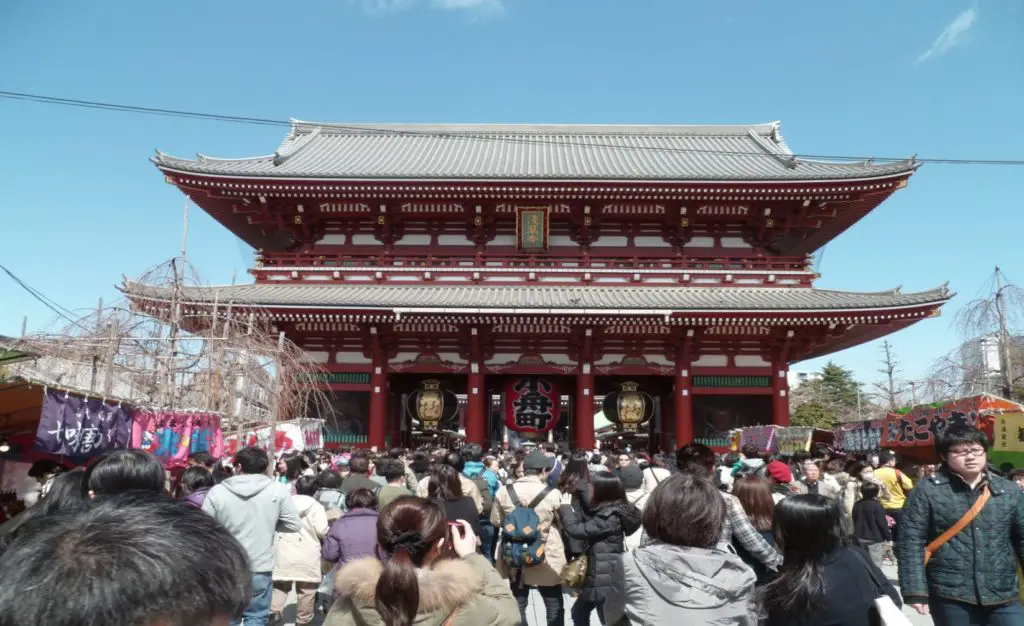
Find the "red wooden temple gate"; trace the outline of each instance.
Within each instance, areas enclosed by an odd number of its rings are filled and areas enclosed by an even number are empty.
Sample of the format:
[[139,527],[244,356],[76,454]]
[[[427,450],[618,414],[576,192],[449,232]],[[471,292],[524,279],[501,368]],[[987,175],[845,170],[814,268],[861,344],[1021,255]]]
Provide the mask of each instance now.
[[[216,301],[265,314],[329,373],[324,388],[356,395],[366,415],[366,444],[382,446],[411,429],[402,402],[430,379],[465,397],[465,437],[472,442],[496,443],[491,399],[502,393],[511,377],[536,376],[557,379],[561,394],[571,398],[571,444],[580,449],[593,447],[595,398],[639,379],[660,410],[650,429],[658,447],[667,447],[750,423],[788,424],[788,365],[878,338],[938,313],[949,291],[853,293],[815,289],[811,255],[907,183],[916,163],[829,163],[793,157],[775,124],[748,126],[520,126],[336,125],[295,122],[277,153],[262,158],[185,160],[160,153],[153,160],[169,182],[258,251],[253,284],[217,287]],[[170,301],[167,292],[130,284],[125,287],[138,306],[158,308]],[[210,305],[210,291],[185,292],[186,306],[197,312]]]

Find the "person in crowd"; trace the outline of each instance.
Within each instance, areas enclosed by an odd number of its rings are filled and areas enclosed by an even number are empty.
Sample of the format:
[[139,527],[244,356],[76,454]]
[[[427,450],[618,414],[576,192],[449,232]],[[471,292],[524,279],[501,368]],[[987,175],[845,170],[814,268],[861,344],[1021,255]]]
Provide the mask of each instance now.
[[[418,483],[418,479],[408,460],[408,453],[405,448],[396,447],[389,450],[388,454],[388,458],[400,462],[404,470],[405,480],[404,486],[410,494],[414,492]],[[381,473],[379,469],[377,473]]]
[[664,454],[658,453],[653,456],[648,467],[643,469],[643,491],[648,494],[652,493],[658,484],[670,476],[669,461]]
[[298,453],[286,453],[279,458],[276,467],[275,477],[278,482],[287,485],[292,492],[294,483],[305,471],[304,460]]
[[862,548],[849,546],[840,504],[837,500],[818,494],[804,494],[786,497],[776,505],[774,513],[775,539],[783,549],[784,562],[777,578],[761,589],[760,607],[765,619],[764,626],[877,626],[875,599],[885,593],[900,607],[900,596]]
[[296,533],[302,529],[301,520],[292,500],[289,489],[266,475],[270,460],[266,451],[255,447],[246,447],[237,452],[234,459],[236,475],[211,489],[203,504],[202,510],[223,525],[244,548],[251,564],[251,599],[244,613],[244,626],[266,626],[272,599],[272,577],[276,556],[274,546],[275,532]]
[[[480,490],[473,481],[464,475],[465,463],[462,454],[455,452],[443,452],[440,462],[435,465],[447,465],[456,470],[461,486],[462,493],[472,499],[480,516],[483,512],[483,497]],[[417,497],[430,497],[428,491],[429,483],[434,474],[433,470],[418,483],[416,493]]]
[[564,468],[564,464],[559,457],[557,444],[550,442],[543,442],[539,448],[540,452],[551,459],[553,464],[547,479],[548,484],[552,489],[556,489],[562,472]]
[[462,474],[474,483],[481,495],[482,508],[478,518],[478,526],[474,529],[481,541],[481,550],[487,559],[493,563],[496,528],[490,524],[490,515],[496,493],[501,485],[501,481],[497,473],[487,468],[483,461],[483,450],[479,444],[471,443],[462,447],[462,455],[465,461],[464,468]]
[[314,497],[325,510],[329,523],[332,523],[345,512],[345,495],[341,489],[343,482],[341,475],[335,470],[327,469],[320,472],[315,479],[317,490]]
[[730,453],[721,458],[721,463],[716,468],[714,476],[714,481],[717,486],[724,491],[731,492],[735,477],[734,468],[740,464],[740,455]]
[[215,464],[211,472],[217,485],[233,475],[233,468],[230,458],[224,458]]
[[352,455],[349,464],[350,474],[343,479],[341,490],[346,494],[358,489],[365,489],[376,492],[381,486],[370,478],[373,468],[369,458],[362,454]]
[[173,625],[222,626],[240,614],[249,600],[251,579],[246,552],[222,525],[192,508],[156,493],[136,493],[100,498],[86,506],[64,510],[27,522],[2,555],[0,570],[0,622],[5,626],[167,626]]
[[[626,494],[621,480],[613,474],[599,473],[591,476],[591,487],[590,512],[585,515],[572,508],[572,494],[563,494],[558,514],[563,533],[572,539],[584,542],[588,559],[586,575],[571,612],[574,626],[589,626],[592,611],[596,608],[600,622],[605,623],[603,605],[605,597],[615,580],[622,576],[622,555],[625,551],[625,536],[637,532],[641,526],[640,511],[626,500]],[[633,469],[638,483],[642,483],[638,466],[620,468],[624,473]]]
[[843,508],[845,514],[852,519],[852,515],[854,504],[862,498],[862,492],[861,488],[865,480],[864,475],[871,469],[866,463],[858,461],[848,461],[845,466],[844,471],[850,477],[843,488],[840,498]]
[[[462,521],[450,526],[442,509],[436,502],[411,496],[396,499],[380,516],[376,530],[376,542],[386,557],[383,562],[375,557],[349,562],[336,575],[336,593],[338,597],[323,626],[409,626],[414,625],[477,626],[485,624],[496,626],[512,626],[520,623],[520,614],[507,585],[488,562],[476,552],[478,540],[468,522]],[[457,558],[442,558],[446,541]]]
[[[497,558],[497,569],[502,576],[511,580],[513,594],[518,604],[523,625],[527,623],[526,613],[530,589],[536,589],[544,602],[548,625],[562,625],[564,621],[564,603],[561,588],[561,572],[567,561],[561,535],[557,527],[551,528],[561,503],[561,493],[549,485],[550,472],[554,466],[554,459],[541,451],[534,451],[524,458],[521,467],[524,475],[499,489],[491,515],[491,523],[496,527],[501,528],[505,517],[517,508],[509,494],[511,488],[524,508],[545,494],[533,509],[539,520],[538,532],[544,540],[544,563],[518,571],[511,571],[501,557]],[[502,554],[502,547],[499,542],[498,554]]]
[[756,445],[748,443],[741,448],[739,462],[733,468],[733,472],[734,478],[741,474],[748,475],[753,475],[763,479],[767,478],[765,471],[767,464],[760,451]]
[[[751,524],[742,506],[734,495],[719,491],[726,506],[726,520],[722,527],[721,547],[725,548],[733,543],[740,545],[754,558],[770,570],[777,571],[782,561],[782,557],[762,536]],[[710,480],[714,476],[715,453],[703,444],[691,443],[677,450],[677,466],[681,472],[695,473]]]
[[58,512],[80,508],[84,505],[85,501],[82,494],[82,485],[84,470],[80,468],[76,468],[69,471],[57,474],[49,480],[47,492],[37,501],[35,505],[23,511],[0,526],[0,548],[13,540],[17,531],[25,522],[38,517],[44,517]]
[[[623,468],[620,472],[619,477],[625,492],[625,501],[635,507],[641,514],[651,493],[645,489],[644,477],[647,470],[641,471],[638,466]],[[627,551],[634,549],[641,544],[643,532],[642,527],[638,524],[632,533],[626,534],[625,547]]]
[[853,505],[852,517],[854,534],[859,544],[867,549],[873,562],[878,568],[882,567],[887,542],[892,541],[892,533],[887,521],[884,509],[878,500],[880,489],[878,485],[869,481],[861,483],[862,499]]
[[[445,512],[448,521],[469,520],[476,537],[481,537],[479,513],[471,497],[462,493],[461,475],[451,465],[443,464],[435,467],[428,483],[428,497],[438,502]],[[488,526],[492,526],[487,520]]]
[[30,468],[27,476],[17,490],[17,497],[24,502],[25,507],[32,507],[44,495],[48,484],[54,477],[65,470],[64,466],[60,463],[52,460],[45,459],[35,461]]
[[765,472],[772,494],[773,499],[776,504],[786,497],[801,493],[801,488],[799,483],[794,483],[792,471],[788,465],[779,460],[772,460],[766,464]]
[[413,490],[415,492],[418,488],[418,486],[423,479],[429,477],[431,461],[430,455],[423,451],[418,451],[413,454],[412,460],[410,461],[409,466],[416,478],[416,485]]
[[[1014,482],[1024,491],[1024,469],[1012,469],[1007,476],[1008,479]],[[928,477],[934,476],[934,470]]]
[[188,467],[202,466],[208,470],[212,470],[216,463],[215,459],[209,452],[196,452],[189,455],[187,462]]
[[494,473],[499,478],[499,485],[504,484],[507,478],[507,472],[499,460],[499,457],[494,455],[489,455],[484,457],[483,463],[486,469]]
[[216,484],[212,474],[203,464],[190,466],[182,474],[179,483],[179,497],[183,498],[186,505],[201,509],[204,501],[209,492]]
[[323,544],[321,555],[324,560],[330,563],[343,565],[351,561],[363,558],[377,556],[376,541],[376,527],[378,520],[378,503],[376,495],[368,489],[357,489],[346,496],[347,512],[331,526]]
[[166,494],[166,473],[160,462],[153,455],[141,450],[116,450],[100,456],[88,466],[83,477],[82,488],[84,497],[104,496],[132,491],[148,491],[161,494]]
[[325,508],[313,497],[317,491],[315,477],[302,475],[294,484],[296,494],[291,498],[302,522],[299,532],[278,533],[276,543],[277,552],[273,573],[273,590],[269,623],[273,626],[284,625],[283,611],[289,594],[294,588],[297,599],[295,625],[302,626],[311,623],[315,615],[317,589],[322,581],[321,564],[321,545],[327,534],[329,527]]
[[[950,426],[939,436],[936,447],[943,466],[931,477],[921,481],[916,489],[909,494],[898,529],[897,550],[900,583],[904,600],[921,614],[931,613],[935,626],[996,626],[1024,624],[1024,612],[1018,600],[1017,564],[1024,555],[1024,495],[1016,484],[987,470],[989,441],[987,435],[972,426]],[[947,532],[961,520],[970,521],[964,529],[951,536]],[[932,554],[929,561],[926,551],[928,545]]]
[[382,510],[398,497],[414,495],[408,488],[409,479],[408,469],[400,459],[384,459],[378,468],[378,472],[384,477],[387,483],[377,494],[378,510]]
[[838,500],[840,496],[841,490],[835,479],[828,475],[823,473],[819,464],[815,460],[807,459],[802,463],[802,477],[799,482],[801,486],[801,493],[807,493],[818,494]]
[[336,465],[336,469],[344,481],[351,473],[350,462],[351,464],[351,456],[348,454],[343,454],[338,457]]
[[[755,531],[759,533],[767,544],[774,546],[775,542],[773,529],[774,511],[774,501],[768,483],[754,473],[745,475],[741,474],[736,477],[731,493],[738,501]],[[775,574],[756,558],[739,542],[733,541],[732,546],[736,553],[755,572],[757,584],[762,585],[773,579]]]
[[523,461],[525,457],[514,457],[509,461],[505,485],[512,484],[517,480],[525,476],[525,472],[523,468]]
[[728,624],[732,626],[756,626],[757,620],[750,607],[756,577],[738,556],[720,547],[727,519],[726,502],[706,471],[674,474],[660,483],[650,496],[642,516],[644,531],[649,540],[647,544],[622,556],[622,574],[613,579],[604,600],[604,616],[606,624]]
[[907,496],[913,488],[913,481],[896,467],[897,463],[895,452],[891,450],[884,450],[879,456],[881,467],[873,471],[873,477],[884,485],[884,490],[881,498],[881,502],[887,514],[894,522],[892,529],[894,548],[898,550],[898,545],[900,538],[900,523]]
[[[571,508],[578,513],[585,514],[590,514],[591,473],[588,465],[590,456],[584,452],[574,454],[566,464],[558,483],[557,488],[563,496],[569,496]],[[586,542],[579,539],[574,539],[563,532],[562,536],[566,559],[571,560],[578,557],[586,551]]]

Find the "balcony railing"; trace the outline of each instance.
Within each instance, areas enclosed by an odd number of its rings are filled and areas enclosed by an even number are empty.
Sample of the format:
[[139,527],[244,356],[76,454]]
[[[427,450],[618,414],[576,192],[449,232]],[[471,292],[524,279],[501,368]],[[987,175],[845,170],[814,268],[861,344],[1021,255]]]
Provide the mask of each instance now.
[[547,255],[512,254],[499,257],[483,256],[386,255],[382,254],[328,254],[279,252],[257,256],[256,268],[265,270],[303,268],[390,268],[394,267],[487,269],[512,268],[604,269],[643,270],[669,270],[686,271],[703,270],[740,272],[747,271],[797,272],[810,270],[810,258],[801,256],[752,258],[748,257],[705,257],[683,258],[621,257],[558,257]]

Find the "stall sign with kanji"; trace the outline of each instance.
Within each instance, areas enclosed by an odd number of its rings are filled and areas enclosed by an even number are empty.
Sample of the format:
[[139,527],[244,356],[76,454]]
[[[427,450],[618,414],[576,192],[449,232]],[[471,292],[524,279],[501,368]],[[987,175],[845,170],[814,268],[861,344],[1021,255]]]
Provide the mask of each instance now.
[[882,432],[882,446],[892,448],[935,445],[935,439],[951,426],[977,426],[981,409],[982,397],[956,399],[942,404],[917,407],[905,414],[890,413],[885,421],[885,428]]
[[553,429],[558,423],[560,411],[560,398],[557,385],[552,381],[537,377],[523,377],[509,380],[506,384],[505,399],[506,426],[515,432],[545,433]]
[[837,436],[837,442],[841,444],[843,449],[848,452],[867,452],[879,450],[883,430],[886,423],[882,420],[864,422],[840,427],[841,438]]

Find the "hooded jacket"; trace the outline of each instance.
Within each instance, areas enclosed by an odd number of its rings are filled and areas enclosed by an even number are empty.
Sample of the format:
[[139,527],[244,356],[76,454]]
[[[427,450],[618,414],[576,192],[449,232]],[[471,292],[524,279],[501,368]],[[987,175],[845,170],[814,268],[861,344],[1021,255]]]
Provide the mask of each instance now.
[[605,597],[604,611],[606,623],[612,626],[650,626],[666,624],[700,624],[704,626],[757,626],[757,618],[751,606],[755,583],[755,574],[738,556],[722,550],[690,548],[660,543],[653,543],[622,556],[623,573],[614,580]]
[[277,538],[277,558],[273,573],[273,581],[292,581],[318,583],[322,581],[321,562],[321,543],[329,530],[326,511],[312,496],[296,495],[291,498],[301,519],[301,530],[296,533],[278,533]]
[[202,488],[193,492],[184,498],[186,504],[195,508],[201,508],[211,488]]
[[293,503],[287,486],[277,483],[264,474],[244,474],[229,478],[211,489],[202,506],[202,510],[213,517],[229,531],[248,553],[253,573],[273,572],[275,559],[275,532],[298,532],[301,528],[300,516]]
[[[441,626],[451,616],[450,626],[513,626],[521,623],[517,604],[508,585],[482,556],[475,554],[460,560],[440,560],[431,568],[418,569],[419,599],[418,611],[413,621],[414,626]],[[335,594],[337,599],[326,618],[323,626],[386,626],[376,608],[376,586],[383,570],[383,564],[376,559],[361,559],[350,563],[340,570],[335,579]]]

